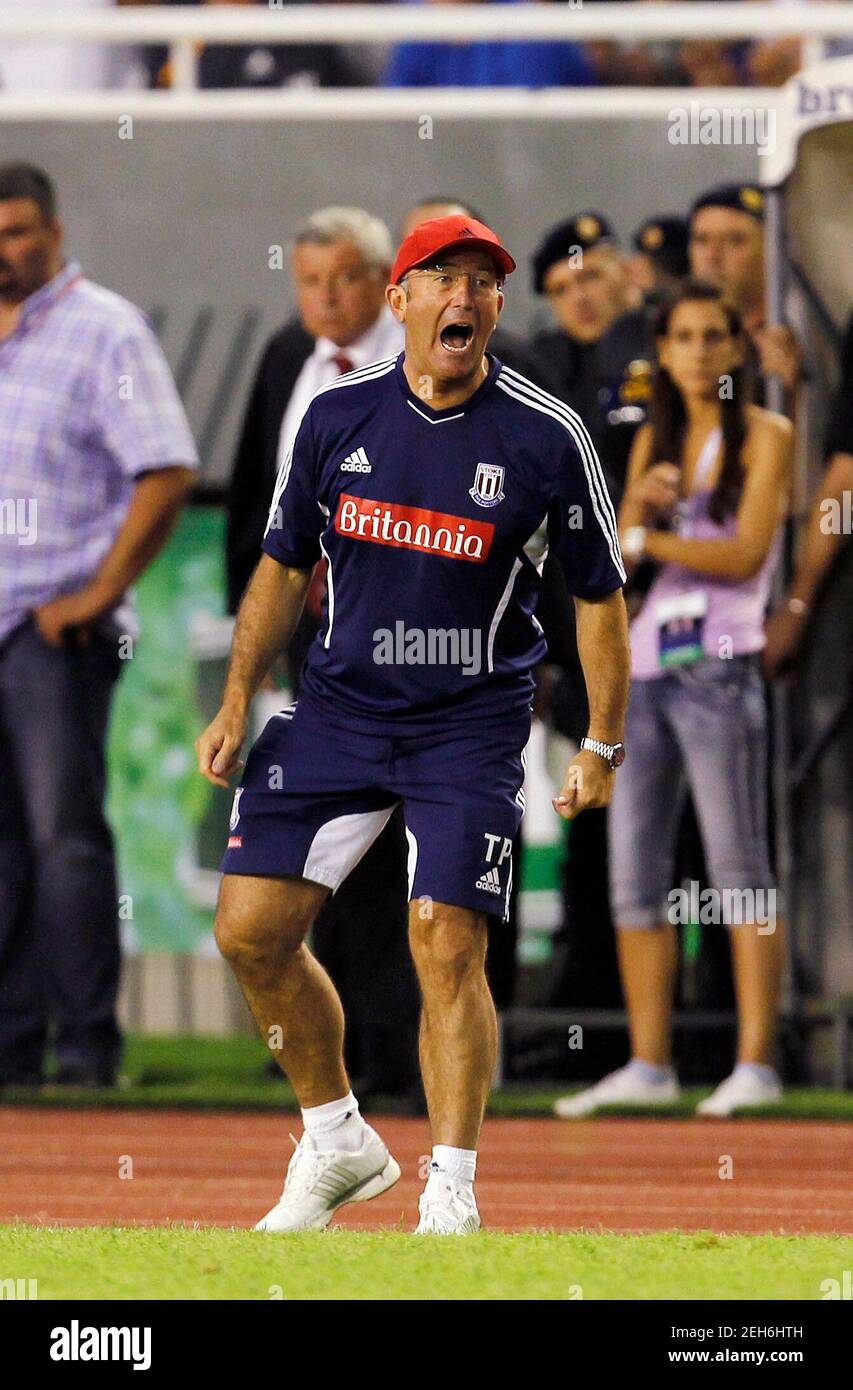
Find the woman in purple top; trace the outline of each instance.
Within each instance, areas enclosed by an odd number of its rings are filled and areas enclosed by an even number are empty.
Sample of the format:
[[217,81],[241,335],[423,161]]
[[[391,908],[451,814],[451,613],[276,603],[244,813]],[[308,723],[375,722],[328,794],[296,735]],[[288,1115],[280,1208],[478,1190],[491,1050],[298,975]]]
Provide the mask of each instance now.
[[[712,286],[689,282],[661,312],[655,331],[658,360],[649,422],[636,434],[619,521],[620,539],[628,575],[646,557],[660,568],[631,626],[632,684],[626,735],[627,760],[616,776],[609,818],[610,888],[632,1044],[631,1062],[590,1089],[557,1102],[558,1115],[584,1115],[606,1104],[665,1103],[678,1098],[678,1085],[671,1063],[671,1009],[676,966],[676,926],[691,920],[729,926],[739,1018],[738,1060],[734,1071],[698,1109],[716,1115],[779,1100],[782,1088],[771,1061],[785,947],[770,865],[766,813],[766,717],[759,661],[765,612],[791,485],[793,431],[789,420],[749,403],[742,372],[746,347],[738,315]],[[677,824],[688,785],[696,808],[712,889],[672,887]]]

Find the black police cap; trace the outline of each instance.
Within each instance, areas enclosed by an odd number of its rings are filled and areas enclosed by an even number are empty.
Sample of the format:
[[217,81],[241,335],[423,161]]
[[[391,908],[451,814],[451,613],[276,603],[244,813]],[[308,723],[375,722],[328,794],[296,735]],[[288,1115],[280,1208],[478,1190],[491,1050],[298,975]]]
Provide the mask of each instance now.
[[688,272],[688,224],[684,218],[669,215],[647,219],[635,232],[632,239],[635,250],[647,256],[674,276],[685,276]]
[[706,207],[722,207],[746,213],[762,223],[764,216],[764,195],[761,189],[752,184],[730,184],[715,187],[702,194],[694,203],[690,211],[690,222],[698,211]]
[[533,286],[535,293],[542,294],[544,289],[544,278],[551,266],[566,258],[579,247],[583,250],[588,250],[602,242],[609,242],[615,240],[611,225],[599,212],[587,211],[557,225],[548,232],[532,258]]

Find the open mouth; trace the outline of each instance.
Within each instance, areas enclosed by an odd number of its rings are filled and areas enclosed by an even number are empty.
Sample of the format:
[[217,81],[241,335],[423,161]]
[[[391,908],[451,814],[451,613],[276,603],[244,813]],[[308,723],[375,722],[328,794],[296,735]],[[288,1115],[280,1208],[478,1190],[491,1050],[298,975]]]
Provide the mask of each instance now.
[[468,347],[473,339],[474,334],[473,325],[462,322],[448,323],[440,332],[440,341],[445,350],[452,353],[463,353]]

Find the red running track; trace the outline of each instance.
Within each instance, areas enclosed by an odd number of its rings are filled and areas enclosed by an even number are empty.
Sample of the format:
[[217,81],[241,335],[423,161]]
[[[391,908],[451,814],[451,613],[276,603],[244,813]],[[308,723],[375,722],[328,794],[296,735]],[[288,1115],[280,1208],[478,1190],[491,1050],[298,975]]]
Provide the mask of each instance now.
[[[548,1119],[488,1119],[479,1156],[478,1199],[484,1225],[492,1229],[584,1229],[636,1232],[660,1230],[853,1234],[853,1125],[819,1122],[617,1119],[564,1122]],[[297,1116],[173,1111],[35,1109],[0,1107],[0,1220],[53,1225],[159,1225],[171,1222],[249,1228],[276,1201],[292,1147],[287,1132],[300,1124]],[[382,1118],[375,1123],[404,1170],[400,1182],[380,1199],[345,1208],[336,1221],[351,1228],[414,1227],[422,1182],[419,1171],[430,1148],[428,1126],[423,1120]],[[732,1160],[732,1180],[719,1177],[727,1155]],[[118,1177],[130,1159],[133,1179]]]

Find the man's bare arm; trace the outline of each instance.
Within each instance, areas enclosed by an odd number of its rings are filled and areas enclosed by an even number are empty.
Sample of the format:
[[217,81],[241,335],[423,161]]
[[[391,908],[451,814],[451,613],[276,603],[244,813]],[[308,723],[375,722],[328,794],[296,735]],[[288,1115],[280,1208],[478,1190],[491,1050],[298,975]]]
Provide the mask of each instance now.
[[[609,743],[622,742],[630,681],[630,652],[627,616],[622,589],[603,599],[592,601],[575,599],[577,642],[587,693],[590,713],[588,736]],[[583,809],[606,806],[611,796],[614,773],[598,754],[582,749],[569,766],[562,791],[554,803],[556,809],[565,819],[572,819]]]
[[288,647],[299,621],[312,571],[285,567],[268,555],[263,554],[248,586],[238,612],[222,703],[245,712],[276,657]]
[[278,655],[287,648],[298,624],[312,571],[285,567],[265,553],[261,558],[239,608],[220,712],[195,743],[199,761],[199,772],[215,785],[227,787],[227,779],[241,766],[237,756],[246,736],[249,707],[262,681]]
[[608,742],[619,742],[623,738],[630,680],[630,653],[627,616],[623,594],[621,588],[603,600],[591,601],[575,600],[578,648],[586,686],[590,714],[588,735],[592,738]]

